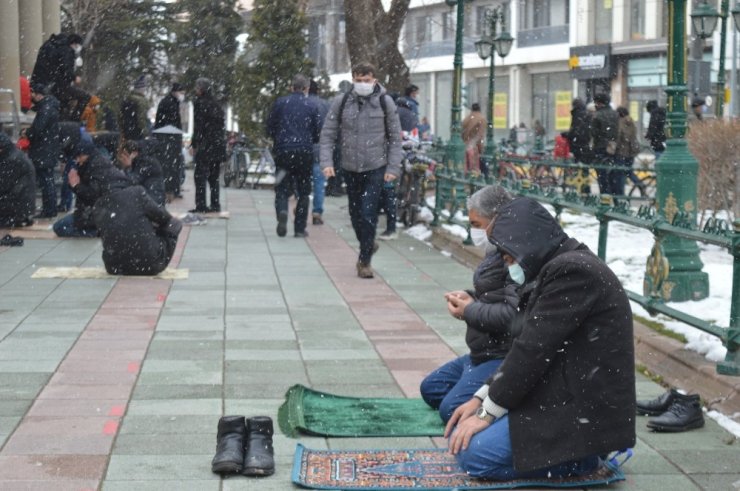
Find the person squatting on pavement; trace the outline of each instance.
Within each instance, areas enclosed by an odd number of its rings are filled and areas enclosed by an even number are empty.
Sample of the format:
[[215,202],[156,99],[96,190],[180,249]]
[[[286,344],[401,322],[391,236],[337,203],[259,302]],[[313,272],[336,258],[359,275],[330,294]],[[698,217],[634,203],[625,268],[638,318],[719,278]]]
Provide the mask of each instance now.
[[35,174],[33,165],[23,152],[16,147],[5,132],[0,131],[0,227],[19,227],[33,224],[32,217],[35,211]]
[[59,102],[53,95],[47,95],[45,87],[34,81],[31,85],[31,95],[36,115],[30,127],[24,132],[30,143],[29,156],[35,166],[36,174],[42,194],[42,209],[36,218],[53,218],[57,215],[56,190],[54,179],[54,171],[59,160],[59,155],[61,150],[59,138],[60,131],[59,122]]
[[305,76],[298,74],[293,78],[291,94],[277,99],[268,116],[266,123],[267,134],[273,140],[273,153],[276,165],[275,206],[277,221],[277,235],[282,238],[287,234],[288,198],[295,193],[297,201],[294,220],[294,237],[304,237],[308,235],[306,228],[313,173],[313,145],[319,141],[321,126],[319,106],[314,100],[308,97],[309,81]]
[[593,471],[600,465],[600,458],[613,451],[632,447],[635,443],[635,386],[632,317],[629,301],[618,279],[610,269],[584,245],[566,235],[552,215],[537,202],[529,198],[518,198],[501,208],[495,218],[489,239],[502,255],[512,279],[519,284],[520,303],[512,328],[514,338],[511,348],[497,371],[470,401],[458,407],[447,424],[444,437],[449,437],[449,449],[463,469],[472,476],[503,480],[526,477],[579,475]]
[[[198,78],[195,83],[194,124],[191,147],[195,163],[194,177],[195,185],[195,208],[190,210],[191,213],[220,212],[219,183],[220,167],[226,156],[225,129],[225,119],[224,112],[212,93],[212,82],[206,78]],[[210,208],[206,204],[206,183],[210,189]]]
[[465,339],[470,352],[443,365],[435,370],[422,381],[420,388],[421,396],[429,406],[438,410],[443,421],[447,423],[456,408],[471,399],[475,393],[498,368],[511,345],[510,324],[514,317],[519,300],[514,282],[508,278],[506,266],[496,248],[487,239],[499,208],[513,200],[508,192],[500,186],[486,186],[469,197],[468,204],[470,231],[474,244],[485,249],[485,256],[473,275],[473,290],[447,292],[445,296],[448,310],[453,317],[466,321]]
[[118,275],[155,275],[165,270],[174,254],[179,234],[182,229],[182,222],[170,215],[164,207],[154,202],[141,185],[133,185],[126,179],[114,179],[105,187],[102,195],[96,202],[93,209],[94,222],[99,231],[103,246],[102,257],[107,273]]
[[373,278],[374,274],[371,265],[371,257],[378,247],[375,240],[380,194],[384,182],[391,182],[399,177],[402,157],[400,124],[395,104],[375,77],[376,70],[370,63],[360,63],[352,68],[353,88],[349,93],[336,96],[333,100],[321,133],[321,167],[327,179],[335,175],[332,158],[334,146],[339,145],[341,149],[341,165],[344,172],[352,225],[360,245],[360,252],[356,267],[359,278]]
[[118,160],[122,168],[134,185],[141,185],[156,204],[164,206],[166,201],[164,180],[161,166],[157,160],[142,153],[142,144],[147,145],[143,142],[131,141],[127,141],[122,145]]

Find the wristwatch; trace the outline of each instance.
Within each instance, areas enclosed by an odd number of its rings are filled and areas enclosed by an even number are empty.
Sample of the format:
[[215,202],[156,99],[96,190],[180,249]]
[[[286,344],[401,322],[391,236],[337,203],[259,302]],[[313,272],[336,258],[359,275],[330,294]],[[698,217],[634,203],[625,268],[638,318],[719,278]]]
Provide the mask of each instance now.
[[493,414],[488,413],[483,406],[480,406],[477,410],[475,414],[478,418],[488,423],[492,423],[496,418]]

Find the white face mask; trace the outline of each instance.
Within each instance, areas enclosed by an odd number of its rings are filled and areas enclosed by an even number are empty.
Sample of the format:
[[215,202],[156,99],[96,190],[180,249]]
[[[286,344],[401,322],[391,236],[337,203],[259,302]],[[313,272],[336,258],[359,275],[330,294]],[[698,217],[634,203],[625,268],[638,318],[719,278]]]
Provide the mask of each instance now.
[[476,247],[483,247],[489,243],[487,233],[485,229],[477,228],[471,228],[470,232],[471,239]]
[[358,96],[365,97],[371,95],[374,89],[374,83],[355,82],[353,88],[355,92]]
[[175,95],[177,96],[176,97],[179,102],[183,102],[185,99],[185,98],[184,94],[180,93],[179,93]]
[[77,57],[75,60],[75,66],[78,67],[82,67],[83,65],[83,60],[81,57]]
[[82,48],[80,45],[75,45],[73,49],[74,49],[75,54],[79,54],[81,52]]
[[525,281],[525,274],[522,268],[519,264],[515,263],[508,266],[509,275],[516,284],[522,285]]

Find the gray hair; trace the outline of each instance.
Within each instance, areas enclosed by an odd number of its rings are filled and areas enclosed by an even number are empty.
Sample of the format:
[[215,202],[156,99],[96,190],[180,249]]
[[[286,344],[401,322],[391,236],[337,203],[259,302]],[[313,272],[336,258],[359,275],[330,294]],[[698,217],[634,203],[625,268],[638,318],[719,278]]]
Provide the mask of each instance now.
[[484,187],[467,198],[467,206],[468,210],[474,210],[483,217],[491,219],[496,215],[501,207],[512,201],[512,196],[502,187],[498,185],[491,185]]
[[301,74],[298,74],[294,76],[292,83],[292,87],[293,91],[302,91],[308,88],[310,83],[307,77]]
[[210,91],[212,83],[210,79],[203,77],[199,77],[195,82],[195,87],[204,93],[208,93]]

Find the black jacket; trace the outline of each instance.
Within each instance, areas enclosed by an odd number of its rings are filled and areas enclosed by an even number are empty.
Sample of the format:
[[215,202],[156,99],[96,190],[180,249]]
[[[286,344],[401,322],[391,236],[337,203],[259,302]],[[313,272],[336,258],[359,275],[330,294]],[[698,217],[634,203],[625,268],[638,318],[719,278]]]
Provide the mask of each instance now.
[[192,146],[196,151],[195,159],[199,162],[222,162],[225,158],[226,154],[225,133],[225,123],[223,110],[216,100],[209,94],[204,94],[195,98],[194,105],[194,129],[192,137]]
[[95,203],[93,215],[102,240],[103,248],[103,260],[107,271],[111,274],[140,275],[149,275],[156,274],[164,270],[169,262],[162,236],[167,234],[168,227],[179,223],[162,207],[156,204],[141,186],[131,186],[120,188],[113,187]]
[[399,97],[396,102],[400,122],[401,128],[404,131],[410,132],[418,126],[418,114],[414,112],[411,101],[404,97]]
[[566,135],[570,145],[570,149],[573,154],[575,161],[583,163],[590,163],[591,159],[590,143],[591,139],[591,117],[584,105],[577,105],[571,111],[571,125],[569,130]]
[[319,138],[322,127],[322,123],[319,105],[314,99],[306,96],[301,92],[294,92],[289,95],[278,98],[274,104],[267,118],[266,127],[267,134],[273,141],[273,151],[294,150],[312,151],[315,143],[319,143]]
[[32,83],[40,83],[47,86],[53,83],[55,91],[59,91],[68,86],[72,83],[75,77],[74,69],[76,54],[69,44],[69,40],[67,34],[52,34],[50,38],[39,48],[31,79]]
[[610,106],[606,105],[598,108],[591,122],[591,126],[592,148],[594,152],[605,152],[608,144],[611,141],[616,142],[618,135],[618,114]]
[[516,292],[516,285],[510,282],[506,286],[507,271],[501,256],[497,251],[486,255],[476,270],[473,277],[474,291],[467,291],[476,300],[465,308],[463,315],[467,325],[466,336],[466,343],[470,350],[471,362],[475,365],[494,359],[503,358],[509,350],[511,342],[510,329],[510,324],[515,315],[518,302],[518,296]]
[[59,101],[51,95],[47,95],[40,101],[35,104],[36,115],[31,125],[26,131],[26,135],[30,142],[29,155],[35,166],[41,169],[52,169],[58,162],[61,149],[60,140],[59,110],[60,106]]
[[147,192],[150,197],[159,205],[164,206],[166,200],[163,174],[161,166],[157,160],[151,157],[144,155],[139,155],[133,160],[131,169],[127,173],[128,176],[135,185],[141,185]]
[[665,146],[666,136],[665,132],[666,114],[665,108],[657,107],[650,112],[650,118],[648,128],[645,137],[649,141],[651,148],[655,151],[661,152],[665,150]]
[[92,210],[95,203],[100,197],[114,189],[131,186],[132,184],[129,178],[102,155],[98,153],[90,155],[87,162],[79,166],[80,183],[72,189],[77,198],[73,215],[75,227],[82,229],[95,227],[92,215]]
[[0,131],[0,222],[8,225],[20,222],[32,216],[35,210],[35,174],[33,165],[22,151],[17,149],[13,143],[4,132]]
[[171,93],[162,99],[158,105],[155,120],[154,129],[160,128],[169,125],[182,129],[182,126],[180,112],[180,101]]
[[635,444],[635,382],[632,319],[630,304],[618,279],[608,267],[585,246],[568,237],[549,213],[535,201],[528,198],[518,198],[501,209],[494,226],[491,239],[501,251],[510,254],[524,269],[527,281],[521,289],[520,314],[521,332],[515,339],[495,378],[490,379],[489,396],[496,404],[509,409],[509,422],[515,468],[521,472],[552,466],[562,462],[631,447]]

